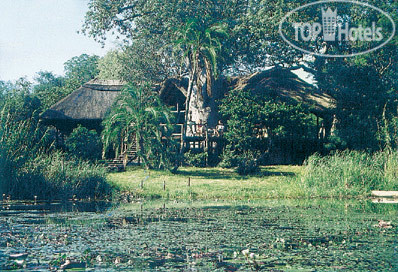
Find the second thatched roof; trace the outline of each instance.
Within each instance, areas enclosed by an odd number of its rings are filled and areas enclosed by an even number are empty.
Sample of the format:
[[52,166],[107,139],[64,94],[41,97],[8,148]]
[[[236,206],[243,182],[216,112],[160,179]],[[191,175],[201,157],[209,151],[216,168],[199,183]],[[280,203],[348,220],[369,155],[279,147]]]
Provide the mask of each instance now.
[[321,91],[315,86],[304,81],[288,69],[278,67],[274,67],[268,70],[241,77],[237,77],[233,78],[229,86],[229,89],[234,89],[249,90],[254,93],[274,98],[283,102],[298,103],[302,103],[310,107],[314,112],[319,114],[327,112],[333,108],[333,98],[329,95]]

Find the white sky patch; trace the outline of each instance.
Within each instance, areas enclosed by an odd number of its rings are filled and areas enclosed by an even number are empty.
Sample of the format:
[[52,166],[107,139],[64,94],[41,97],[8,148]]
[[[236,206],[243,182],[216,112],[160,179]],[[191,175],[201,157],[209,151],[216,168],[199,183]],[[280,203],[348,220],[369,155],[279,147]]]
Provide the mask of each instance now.
[[88,9],[87,4],[89,0],[1,0],[0,11],[0,80],[14,80],[25,76],[31,81],[37,72],[42,71],[51,71],[59,75],[63,74],[63,64],[72,57],[84,54],[103,56],[107,51],[113,47],[113,44],[108,42],[103,49],[99,43],[97,43],[92,39],[76,32],[81,29],[85,14]]

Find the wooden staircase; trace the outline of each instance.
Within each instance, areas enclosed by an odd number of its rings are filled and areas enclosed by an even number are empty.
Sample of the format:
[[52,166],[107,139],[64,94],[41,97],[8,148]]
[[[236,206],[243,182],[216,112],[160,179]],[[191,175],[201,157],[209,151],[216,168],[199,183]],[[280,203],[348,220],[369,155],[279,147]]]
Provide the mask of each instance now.
[[[108,170],[112,171],[116,171],[120,172],[125,170],[126,166],[130,165],[134,163],[138,164],[139,162],[137,154],[137,147],[135,142],[131,148],[123,152],[117,157],[112,160],[106,162]],[[177,104],[175,109],[172,109],[171,112],[175,115],[176,121],[172,134],[172,138],[183,144],[182,136],[183,134],[183,125],[185,118],[185,109],[181,107]],[[160,124],[161,127],[167,126],[164,124]],[[162,139],[166,139],[166,137],[162,137]]]
[[125,170],[126,166],[130,165],[133,163],[137,162],[138,157],[137,154],[137,148],[135,142],[132,147],[119,155],[119,156],[112,160],[107,162],[107,166],[108,170],[112,171],[116,171],[120,172]]

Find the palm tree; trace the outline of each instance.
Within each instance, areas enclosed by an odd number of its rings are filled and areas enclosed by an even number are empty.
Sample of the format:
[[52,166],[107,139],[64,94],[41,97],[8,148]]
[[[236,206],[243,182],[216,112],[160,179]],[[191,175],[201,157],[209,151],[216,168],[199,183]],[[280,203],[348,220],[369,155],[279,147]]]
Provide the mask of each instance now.
[[[228,36],[226,24],[220,23],[210,26],[206,26],[198,22],[198,20],[190,20],[177,31],[177,38],[175,44],[176,47],[184,52],[185,59],[189,74],[189,82],[187,90],[186,103],[185,120],[183,130],[182,140],[186,139],[188,120],[191,119],[195,122],[208,124],[217,122],[213,116],[216,111],[214,108],[215,102],[213,97],[214,87],[214,80],[218,77],[220,69],[218,64],[219,56],[223,55],[222,39]],[[206,107],[210,107],[210,112],[204,110]],[[181,153],[183,145],[181,143]]]
[[137,155],[144,164],[146,168],[164,168],[171,169],[175,164],[172,160],[173,152],[170,151],[174,146],[171,136],[172,129],[171,114],[167,107],[162,104],[157,96],[152,90],[150,86],[138,86],[131,84],[122,91],[121,95],[117,98],[111,111],[103,123],[104,129],[102,133],[102,138],[104,145],[104,151],[103,156],[112,147],[118,155],[121,151],[121,146],[125,144],[129,150],[133,144],[137,144]]

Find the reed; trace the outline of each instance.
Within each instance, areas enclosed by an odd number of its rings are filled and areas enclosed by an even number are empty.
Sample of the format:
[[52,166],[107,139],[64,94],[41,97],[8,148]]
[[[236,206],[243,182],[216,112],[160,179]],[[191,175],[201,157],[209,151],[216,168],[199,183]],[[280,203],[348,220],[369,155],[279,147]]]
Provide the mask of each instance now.
[[378,152],[371,154],[366,152],[356,151],[341,151],[328,156],[322,157],[318,155],[314,155],[307,159],[301,173],[297,178],[297,182],[308,197],[341,197],[368,196],[372,190],[391,190],[398,188],[398,183],[397,179],[398,175],[398,151],[391,152],[385,151]]

